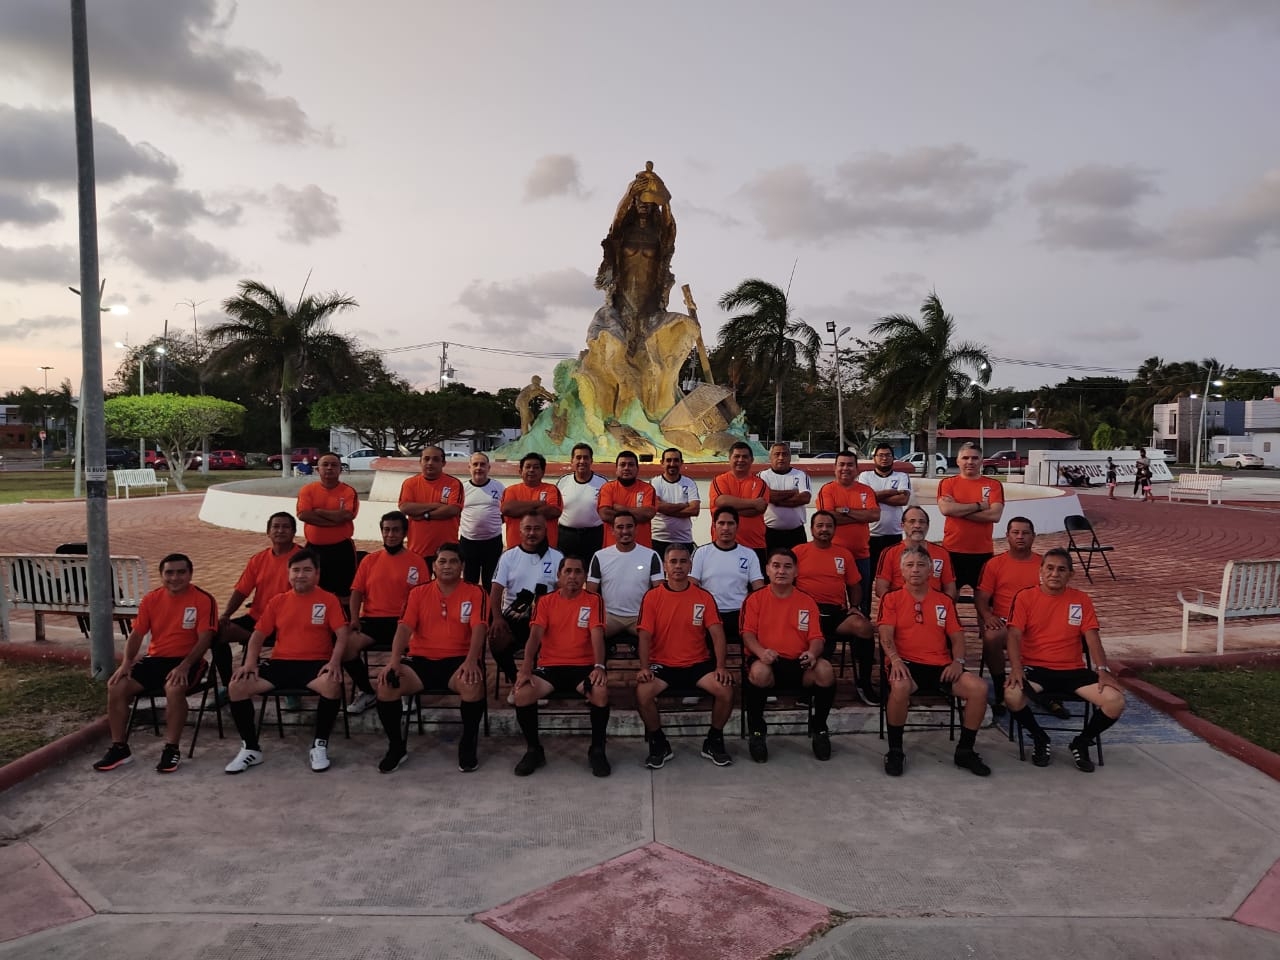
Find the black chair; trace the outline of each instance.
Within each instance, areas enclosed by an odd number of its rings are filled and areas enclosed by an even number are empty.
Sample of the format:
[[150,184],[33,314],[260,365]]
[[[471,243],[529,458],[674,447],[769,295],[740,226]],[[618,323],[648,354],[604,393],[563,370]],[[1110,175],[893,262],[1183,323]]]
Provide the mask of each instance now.
[[[402,720],[402,738],[407,741],[412,718],[416,718],[417,731],[419,735],[425,734],[425,728],[429,723],[436,726],[461,725],[461,717],[447,719],[440,717],[428,720],[424,715],[421,700],[423,696],[441,696],[458,697],[457,693],[445,687],[424,689],[409,697],[409,709],[403,711]],[[482,699],[483,707],[483,732],[486,737],[491,735],[488,697]],[[481,660],[480,667],[482,675],[481,684],[482,691],[487,689],[487,666],[485,661]]]
[[[1046,733],[1063,732],[1082,735],[1097,707],[1077,694],[1062,698],[1063,707],[1074,703],[1084,704],[1080,727],[1066,726],[1069,721],[1063,720],[1055,724],[1046,724],[1043,717],[1037,717],[1037,722]],[[1025,760],[1024,728],[1010,713],[1008,735],[1012,742],[1016,731],[1020,760]],[[1098,766],[1104,766],[1102,740],[1100,735],[1095,741],[1097,748]],[[1092,670],[1092,662],[1087,646],[1082,639],[1086,667]],[[1031,691],[1027,690],[1028,700],[1031,701]]]
[[[936,722],[910,722],[910,706],[907,721],[903,729],[948,729],[949,739],[954,741],[956,737],[957,719],[961,711],[960,700],[953,696],[941,696],[934,694],[913,694],[911,699],[916,710],[941,717],[944,711],[948,714],[945,723],[940,719]],[[882,740],[886,738],[887,723],[886,714],[890,688],[884,653],[881,647],[880,654],[880,677],[879,736]]]
[[[317,692],[307,687],[293,689],[285,688],[275,688],[261,695],[261,704],[258,717],[257,729],[260,734],[264,724],[267,701],[274,698],[277,730],[280,738],[284,738],[284,729],[281,705],[281,697],[295,697],[300,699],[304,697],[320,697]],[[347,703],[344,690],[344,695],[339,699],[345,737],[350,740],[349,716],[347,710]]]
[[[1065,528],[1069,540],[1068,549],[1074,552],[1079,560],[1088,580],[1092,583],[1090,568],[1094,555],[1100,555],[1113,580],[1116,576],[1106,555],[1114,550],[1114,546],[1104,545],[1100,542],[1089,520],[1081,515],[1073,515],[1065,517]],[[1087,532],[1090,542],[1084,543],[1084,536]],[[1076,534],[1080,534],[1080,540],[1076,540]]]
[[[201,699],[187,756],[193,758],[196,744],[200,732],[210,693],[213,694],[214,703],[212,709],[217,722],[218,733],[220,740],[225,738],[220,709],[221,705],[216,673],[207,661],[201,661],[200,668],[196,681],[187,689],[186,697],[201,693]],[[139,722],[138,707],[140,699],[147,698],[150,703],[150,716],[154,733],[158,738],[161,734],[159,719],[161,710],[156,698],[164,699],[165,695],[163,688],[141,691],[134,696],[131,705],[127,730],[132,731]]]
[[[793,688],[781,687],[776,685],[767,689],[767,697],[772,698],[773,704],[767,704],[765,710],[766,721],[770,727],[803,728],[802,732],[807,735],[812,728],[813,710],[812,693],[817,687],[797,687]],[[747,739],[748,734],[745,698],[749,672],[749,662],[745,654],[741,657],[739,691],[740,739]],[[781,699],[793,700],[795,708],[805,707],[805,719],[769,719],[770,714],[787,708],[778,705]]]

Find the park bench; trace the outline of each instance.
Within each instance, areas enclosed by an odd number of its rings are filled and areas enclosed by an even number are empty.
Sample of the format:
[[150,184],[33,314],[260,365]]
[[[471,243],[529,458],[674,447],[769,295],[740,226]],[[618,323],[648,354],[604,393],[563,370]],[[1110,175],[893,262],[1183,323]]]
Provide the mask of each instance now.
[[1176,499],[1180,500],[1184,497],[1203,497],[1210,506],[1216,498],[1220,506],[1222,499],[1221,492],[1224,478],[1219,474],[1180,474],[1168,490],[1168,497],[1171,502]]
[[[37,642],[46,640],[43,616],[49,613],[89,617],[88,569],[89,557],[81,555],[53,554],[0,555],[0,639],[10,640],[9,615],[11,610],[29,610],[34,612]],[[144,559],[134,556],[110,557],[114,619],[128,620],[136,616],[141,599],[150,587]]]
[[1217,654],[1222,655],[1224,647],[1224,623],[1227,618],[1268,616],[1280,616],[1280,559],[1231,561],[1226,564],[1221,587],[1216,604],[1206,600],[1205,592],[1197,589],[1195,599],[1186,598],[1180,590],[1177,597],[1183,606],[1183,624],[1181,650],[1186,653],[1187,648],[1190,613],[1196,613],[1216,617],[1218,625],[1217,642]]
[[123,489],[126,500],[129,497],[130,488],[153,488],[157,496],[167,491],[168,479],[158,479],[154,468],[134,468],[130,469],[117,469],[112,471],[117,499]]

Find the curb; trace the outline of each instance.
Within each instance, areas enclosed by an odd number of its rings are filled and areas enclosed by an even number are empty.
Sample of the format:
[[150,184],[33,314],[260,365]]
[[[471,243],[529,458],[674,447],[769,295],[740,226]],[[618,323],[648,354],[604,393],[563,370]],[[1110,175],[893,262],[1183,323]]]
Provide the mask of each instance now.
[[19,758],[0,768],[0,793],[61,762],[109,734],[108,722],[105,715],[80,729],[64,736]]
[[0,643],[0,661],[11,661],[28,663],[41,662],[50,662],[69,665],[89,665],[91,661],[91,654],[85,650],[56,647],[48,643]]

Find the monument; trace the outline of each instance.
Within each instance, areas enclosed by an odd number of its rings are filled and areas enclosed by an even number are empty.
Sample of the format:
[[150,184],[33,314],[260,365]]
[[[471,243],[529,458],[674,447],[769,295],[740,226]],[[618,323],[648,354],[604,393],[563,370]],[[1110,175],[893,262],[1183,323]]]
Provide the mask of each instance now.
[[[602,245],[603,255],[594,286],[604,292],[604,305],[597,310],[587,330],[586,347],[577,358],[557,364],[553,379],[555,398],[527,427],[522,423],[522,437],[492,452],[497,459],[517,459],[528,451],[567,461],[574,442],[591,443],[599,459],[611,459],[624,449],[657,457],[666,446],[681,449],[687,462],[723,459],[732,443],[746,438],[745,421],[730,387],[715,385],[689,285],[683,287],[686,314],[667,310],[675,278],[670,268],[675,248],[676,226],[668,189],[649,161],[627,187]],[[695,351],[704,380],[687,394],[681,387],[681,371]]]

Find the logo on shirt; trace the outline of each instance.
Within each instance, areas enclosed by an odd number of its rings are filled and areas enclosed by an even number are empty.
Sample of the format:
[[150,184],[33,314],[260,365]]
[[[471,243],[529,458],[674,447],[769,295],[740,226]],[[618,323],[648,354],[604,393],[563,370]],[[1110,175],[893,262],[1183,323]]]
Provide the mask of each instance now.
[[545,502],[547,498],[547,494],[546,491],[540,491],[538,499],[542,502]]
[[810,620],[810,612],[806,609],[797,611],[797,626],[799,630],[808,632]]
[[471,621],[473,606],[473,601],[462,601],[459,608],[460,618],[460,622],[468,625]]
[[692,625],[697,626],[703,626],[704,624],[706,605],[701,603],[695,603],[693,606],[693,614]]
[[197,622],[197,611],[195,607],[184,607],[182,622],[183,629],[195,629]]
[[940,558],[934,558],[932,562],[933,564],[933,576],[936,578],[940,578],[943,571],[943,560]]
[[407,573],[407,583],[411,586],[416,586],[419,582],[419,569],[415,566],[409,566]]
[[490,494],[492,500],[497,501],[500,499],[500,495],[497,490],[493,490]]
[[546,575],[551,575],[553,572],[553,561],[544,561],[542,565],[543,569],[543,573]]
[[937,626],[941,627],[945,627],[947,623],[947,607],[943,604],[935,605],[935,611]]
[[740,569],[744,571],[749,570],[749,560],[745,557],[741,557],[739,560]]
[[311,610],[311,623],[315,625],[323,625],[326,621],[327,606],[323,603],[313,603]]
[[591,609],[589,606],[581,606],[578,611],[577,624],[579,628],[588,628],[590,623]]
[[1069,604],[1068,617],[1069,624],[1073,626],[1081,626],[1083,618],[1083,605],[1076,603]]
[[639,507],[643,506],[643,493],[639,491],[636,495],[636,499],[635,506]]
[[866,509],[867,500],[867,496],[864,492],[860,494],[862,508]]
[[835,558],[835,566],[836,570],[839,574],[843,574],[845,571],[845,562],[843,557],[836,556]]
[[442,489],[442,497],[441,502],[446,502],[451,492],[451,488],[447,486]]
[[982,486],[982,496],[984,499],[989,497],[991,490],[990,486]]

